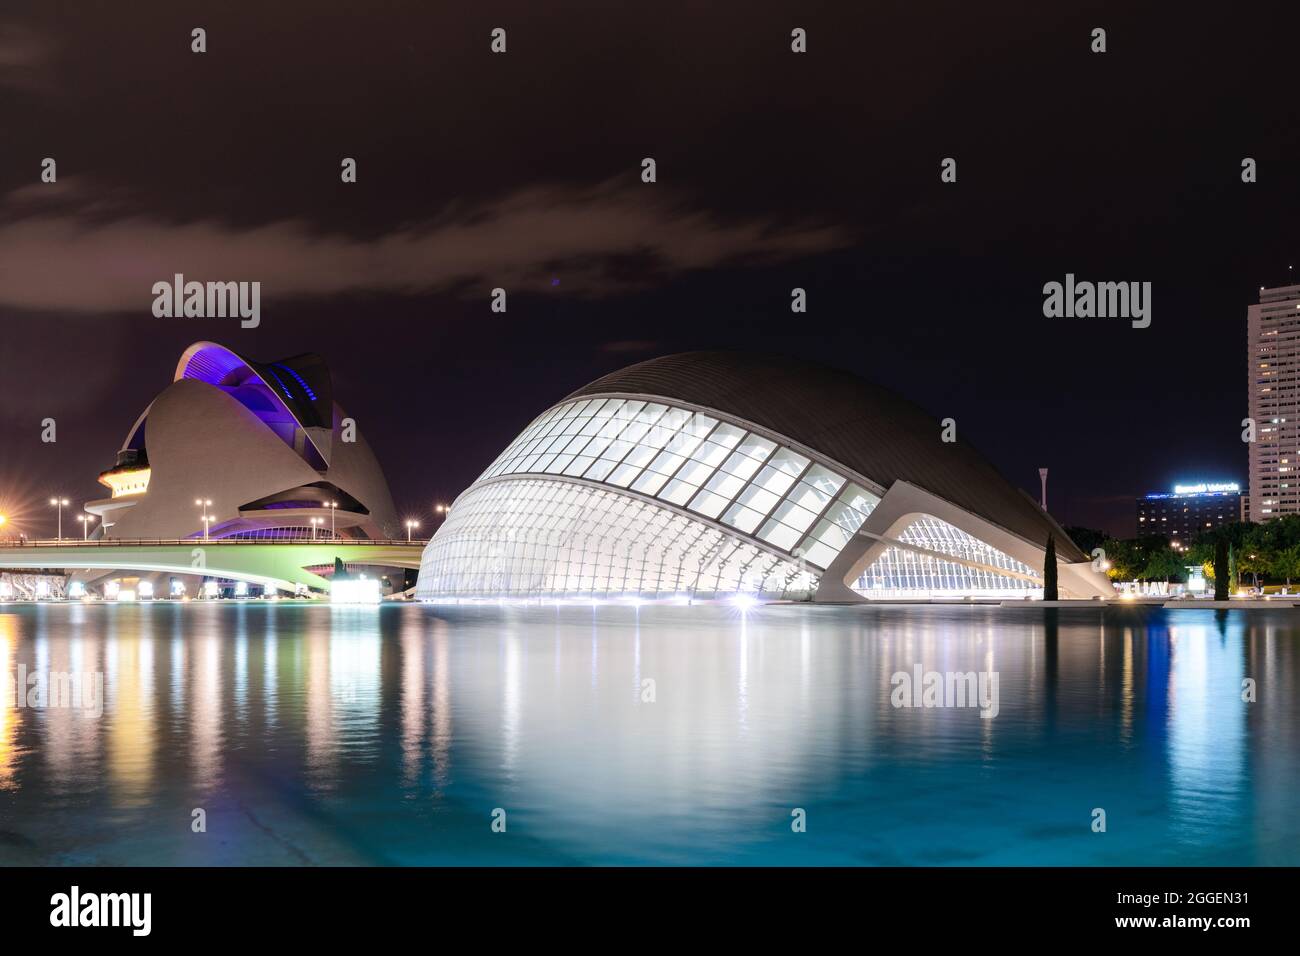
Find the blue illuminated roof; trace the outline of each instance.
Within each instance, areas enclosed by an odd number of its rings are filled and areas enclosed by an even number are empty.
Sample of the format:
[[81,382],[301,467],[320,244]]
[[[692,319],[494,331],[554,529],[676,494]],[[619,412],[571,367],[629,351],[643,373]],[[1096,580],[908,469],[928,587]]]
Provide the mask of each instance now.
[[[199,342],[189,347],[182,356],[176,370],[175,379],[191,378],[226,387],[241,385],[254,376],[283,399],[288,409],[303,427],[332,428],[332,390],[329,372],[322,359],[315,354],[305,354],[268,363],[254,362],[223,346],[209,342]],[[301,394],[291,387],[291,381],[301,388]]]
[[304,378],[295,370],[281,363],[273,363],[276,367],[288,372],[301,386],[311,401],[317,401],[317,396]]
[[[212,342],[199,342],[190,346],[180,358],[173,380],[194,379],[230,390],[249,385],[261,385],[288,415],[304,429],[333,430],[332,385],[328,369],[321,357],[309,353],[266,363],[253,362],[223,346]],[[308,438],[326,463],[329,459],[328,449],[329,435],[322,436],[324,447],[309,433]],[[251,405],[246,394],[239,400],[266,421],[267,409]]]

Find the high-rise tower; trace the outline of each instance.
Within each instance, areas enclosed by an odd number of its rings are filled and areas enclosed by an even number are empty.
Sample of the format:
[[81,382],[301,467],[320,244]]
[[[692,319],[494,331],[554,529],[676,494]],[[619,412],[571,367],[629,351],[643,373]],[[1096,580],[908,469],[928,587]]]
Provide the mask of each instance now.
[[1249,415],[1255,421],[1256,439],[1249,447],[1249,512],[1253,520],[1262,522],[1278,515],[1300,513],[1300,335],[1300,284],[1272,288],[1261,287],[1258,304],[1248,306],[1249,394]]

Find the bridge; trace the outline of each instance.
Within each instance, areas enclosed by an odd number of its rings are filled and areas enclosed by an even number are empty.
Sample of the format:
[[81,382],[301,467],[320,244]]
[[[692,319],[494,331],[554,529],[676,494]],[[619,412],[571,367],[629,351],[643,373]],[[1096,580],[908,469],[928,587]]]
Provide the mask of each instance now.
[[0,570],[60,569],[69,573],[82,570],[133,571],[206,576],[247,582],[293,592],[300,586],[328,590],[328,581],[307,568],[334,565],[336,557],[346,563],[418,570],[425,540],[407,540],[279,539],[123,539],[106,538],[95,540],[0,541]]

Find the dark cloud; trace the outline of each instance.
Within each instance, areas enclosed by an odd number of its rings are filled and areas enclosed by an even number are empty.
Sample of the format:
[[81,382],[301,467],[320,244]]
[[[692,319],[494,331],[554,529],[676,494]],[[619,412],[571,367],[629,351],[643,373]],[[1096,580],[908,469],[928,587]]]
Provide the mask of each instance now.
[[7,87],[21,91],[47,91],[53,75],[52,62],[55,44],[48,36],[22,23],[0,20],[0,87]]
[[638,353],[653,353],[663,350],[663,344],[653,340],[621,340],[603,343],[600,347],[601,351],[615,355],[630,355]]
[[[652,274],[668,278],[686,271],[740,263],[756,264],[812,255],[847,244],[846,231],[829,226],[777,226],[758,218],[727,223],[651,184],[627,185],[612,181],[592,188],[533,187],[496,201],[459,209],[364,240],[322,230],[305,221],[280,221],[258,226],[235,226],[215,220],[176,224],[145,216],[90,220],[66,211],[21,217],[0,227],[0,257],[9,276],[0,289],[0,304],[29,309],[59,309],[91,312],[147,310],[152,302],[151,285],[181,272],[189,279],[261,281],[263,300],[320,296],[359,291],[417,294],[472,284],[517,291],[552,287],[559,270],[566,292],[593,295],[632,291],[638,280],[617,273],[616,262],[635,255]],[[43,187],[34,184],[9,195],[14,206],[30,209]],[[52,203],[80,194],[67,186],[50,185]]]

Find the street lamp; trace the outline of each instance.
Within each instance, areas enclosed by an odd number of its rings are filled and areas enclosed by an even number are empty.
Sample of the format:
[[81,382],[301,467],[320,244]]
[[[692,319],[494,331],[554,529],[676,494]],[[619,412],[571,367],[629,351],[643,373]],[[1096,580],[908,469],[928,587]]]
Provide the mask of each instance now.
[[317,517],[311,517],[309,521],[312,527],[312,540],[316,540],[316,529],[319,524],[323,523],[323,518]]
[[58,540],[62,541],[61,530],[61,516],[62,508],[69,505],[69,500],[65,498],[51,498],[49,504],[57,508],[58,514]]
[[412,530],[419,527],[419,522],[414,520],[407,520],[405,523],[408,534],[408,543],[410,543],[412,539]]
[[436,513],[445,515],[449,513],[450,509],[450,505],[437,504],[435,507],[435,511]]
[[90,515],[84,514],[83,515],[79,515],[77,520],[83,525],[83,541],[88,540],[88,526],[93,523],[94,517]]
[[206,542],[209,538],[209,529],[210,519],[207,513],[207,508],[213,505],[212,499],[199,498],[195,500],[195,506],[201,506],[203,510],[202,515],[202,520],[204,527],[204,539]]
[[335,538],[335,515],[338,505],[336,501],[329,501],[326,506],[331,510],[331,539]]

